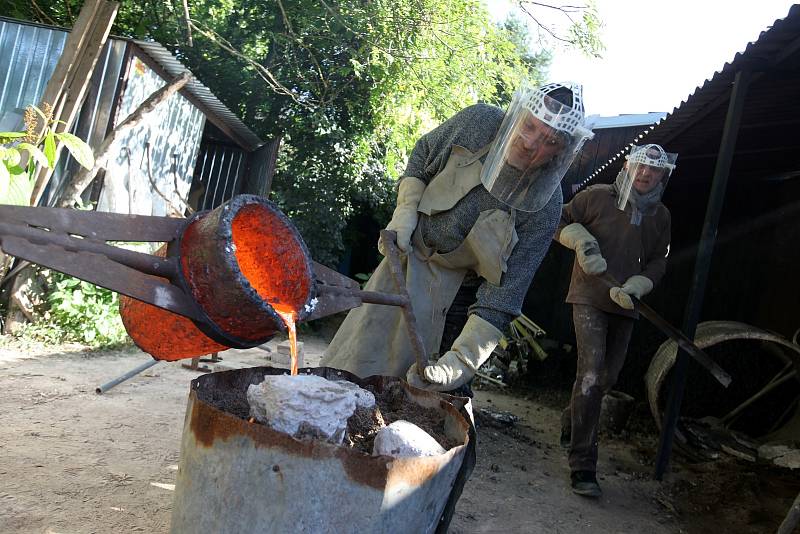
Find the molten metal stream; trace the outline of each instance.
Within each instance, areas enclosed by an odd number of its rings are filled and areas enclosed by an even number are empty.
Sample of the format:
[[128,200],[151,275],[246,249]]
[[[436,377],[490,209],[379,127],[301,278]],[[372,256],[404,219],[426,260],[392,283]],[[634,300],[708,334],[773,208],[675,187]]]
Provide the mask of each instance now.
[[298,375],[298,358],[297,347],[296,324],[295,319],[297,314],[293,311],[288,311],[276,309],[276,313],[283,319],[287,327],[289,337],[290,347],[291,366],[290,375]]

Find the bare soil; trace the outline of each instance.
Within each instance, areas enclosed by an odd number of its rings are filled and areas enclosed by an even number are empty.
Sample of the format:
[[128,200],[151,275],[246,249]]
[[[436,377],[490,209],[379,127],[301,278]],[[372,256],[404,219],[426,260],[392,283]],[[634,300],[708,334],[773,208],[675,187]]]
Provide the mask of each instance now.
[[[109,352],[80,352],[74,347],[46,348],[4,341],[0,353],[0,533],[51,533],[168,532],[183,421],[190,381],[199,374],[176,363],[162,362],[99,396],[94,388],[149,360],[149,356],[133,348]],[[559,416],[567,392],[539,390],[522,394],[483,390],[476,392],[475,407],[511,412],[520,419],[511,427],[478,415],[478,462],[458,504],[451,528],[452,533],[579,533],[736,533],[775,532],[800,487],[796,472],[763,470],[738,460],[696,465],[682,464],[679,458],[663,483],[650,478],[657,439],[646,419],[634,421],[633,430],[621,436],[601,436],[599,472],[604,497],[594,502],[570,493],[565,452],[558,446]],[[225,367],[270,365],[270,353],[254,349],[222,353]],[[305,338],[305,365],[316,365],[326,344],[318,338]],[[276,340],[266,346],[275,351]]]

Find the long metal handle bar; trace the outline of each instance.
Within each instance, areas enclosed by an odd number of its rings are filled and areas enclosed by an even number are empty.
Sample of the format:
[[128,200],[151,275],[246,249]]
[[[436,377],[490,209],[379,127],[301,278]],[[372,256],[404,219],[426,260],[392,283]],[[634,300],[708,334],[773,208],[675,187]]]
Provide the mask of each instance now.
[[[704,368],[711,373],[718,382],[724,387],[728,387],[732,379],[730,375],[726,372],[704,352],[679,330],[667,321],[652,308],[634,296],[631,296],[635,309],[661,331],[676,342],[680,348],[684,350],[691,356]],[[621,287],[622,285],[607,273],[599,277],[610,287]]]
[[364,303],[387,305],[403,307],[410,303],[409,299],[406,295],[369,291],[338,286],[322,285],[317,285],[319,295],[331,294],[333,296],[339,296],[354,297]]
[[87,252],[100,254],[114,261],[133,268],[144,273],[169,279],[174,280],[177,270],[177,264],[175,260],[124,249],[93,240],[81,238],[20,224],[13,224],[0,222],[0,242],[7,236],[14,236],[22,238],[35,245],[49,246],[53,245],[61,248],[68,252]]
[[417,327],[412,304],[406,288],[405,278],[400,261],[400,253],[396,244],[396,233],[389,230],[381,230],[380,237],[386,250],[386,257],[389,262],[390,272],[394,281],[398,293],[407,299],[407,303],[402,306],[402,312],[404,316],[406,328],[411,342],[411,347],[416,359],[418,375],[424,380],[424,376],[423,372],[427,364],[427,354],[421,336]]

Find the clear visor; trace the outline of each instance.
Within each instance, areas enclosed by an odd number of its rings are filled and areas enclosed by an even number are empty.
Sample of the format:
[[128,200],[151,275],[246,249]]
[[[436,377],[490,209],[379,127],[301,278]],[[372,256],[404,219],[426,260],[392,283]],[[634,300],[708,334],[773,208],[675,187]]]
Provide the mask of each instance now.
[[667,185],[678,155],[662,152],[653,159],[642,155],[633,156],[634,151],[626,163],[616,181],[616,187],[618,191],[617,206],[619,210],[624,210],[630,199],[631,195],[635,195],[639,197],[651,197],[659,201]]
[[[518,92],[509,108],[482,169],[481,179],[484,186],[495,198],[515,209],[532,212],[540,210],[550,198],[585,141],[591,137],[591,131],[574,122],[574,110],[545,95],[539,95],[532,111],[531,98],[524,99]],[[574,133],[570,135],[564,128],[564,122],[568,116],[573,122],[569,127]]]

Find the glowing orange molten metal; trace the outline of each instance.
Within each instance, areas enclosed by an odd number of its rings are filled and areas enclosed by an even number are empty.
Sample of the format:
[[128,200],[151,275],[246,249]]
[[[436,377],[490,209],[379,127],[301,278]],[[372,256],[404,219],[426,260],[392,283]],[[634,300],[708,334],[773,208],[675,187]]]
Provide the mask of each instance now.
[[[188,291],[208,318],[211,330],[207,335],[190,319],[137,300],[122,297],[120,311],[127,330],[138,346],[158,359],[171,360],[194,357],[224,350],[231,346],[254,346],[267,339],[286,325],[292,345],[292,374],[297,373],[296,336],[295,323],[308,314],[308,304],[313,294],[313,274],[306,248],[294,227],[270,202],[250,196],[246,201],[230,204],[198,217],[189,224],[181,237],[179,261]],[[239,340],[228,345],[223,343],[226,339]]]

